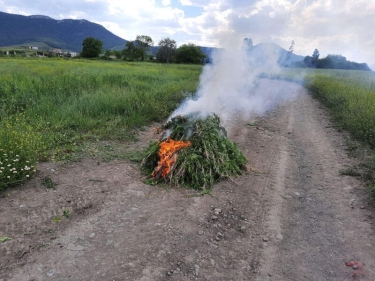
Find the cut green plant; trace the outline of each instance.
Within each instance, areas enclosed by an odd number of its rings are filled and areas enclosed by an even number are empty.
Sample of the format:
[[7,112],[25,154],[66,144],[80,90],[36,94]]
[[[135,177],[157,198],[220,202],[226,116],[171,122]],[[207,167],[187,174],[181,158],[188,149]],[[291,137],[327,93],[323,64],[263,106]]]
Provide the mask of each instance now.
[[159,182],[165,182],[174,185],[180,185],[189,187],[205,193],[209,192],[215,183],[234,175],[239,175],[243,173],[247,160],[243,153],[239,150],[235,144],[227,138],[227,133],[224,127],[221,126],[219,117],[215,115],[210,116],[204,119],[198,119],[196,114],[185,116],[178,116],[172,119],[163,126],[165,132],[161,140],[150,144],[146,156],[142,162],[142,166],[149,175],[149,179],[152,183]]
[[12,240],[12,238],[6,236],[1,238],[0,237],[0,241],[3,243],[9,240]]

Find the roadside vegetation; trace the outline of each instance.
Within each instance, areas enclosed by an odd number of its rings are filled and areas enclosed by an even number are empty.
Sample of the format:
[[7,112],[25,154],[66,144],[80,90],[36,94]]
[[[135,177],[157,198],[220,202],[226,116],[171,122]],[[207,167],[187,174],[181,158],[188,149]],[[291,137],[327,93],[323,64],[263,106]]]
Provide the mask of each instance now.
[[131,140],[135,138],[134,132],[153,122],[164,121],[186,96],[192,95],[196,90],[201,69],[200,65],[169,65],[146,63],[134,63],[80,60],[50,59],[46,60],[21,58],[3,58],[0,65],[0,189],[29,178],[35,171],[37,161],[50,159],[71,160],[75,153],[84,151],[96,155],[89,144],[107,141]]
[[[351,155],[364,157],[364,163],[359,167],[354,167],[340,173],[344,174],[353,175],[362,177],[370,182],[370,190],[373,196],[375,196],[375,100],[375,72],[363,71],[313,69],[309,70],[293,69],[291,68],[283,73],[281,78],[302,82],[307,89],[330,110],[337,123],[338,127],[348,131],[352,139],[348,141],[348,149]],[[358,145],[358,141],[364,145]]]

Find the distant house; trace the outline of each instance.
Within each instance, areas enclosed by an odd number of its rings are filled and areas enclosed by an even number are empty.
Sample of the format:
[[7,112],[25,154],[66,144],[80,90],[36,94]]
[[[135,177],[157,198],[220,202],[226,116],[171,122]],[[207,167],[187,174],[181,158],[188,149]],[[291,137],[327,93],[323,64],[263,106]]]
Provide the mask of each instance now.
[[52,49],[48,51],[49,53],[49,55],[56,56],[62,56],[63,54],[62,50],[60,49]]
[[63,56],[65,57],[69,57],[67,58],[71,57],[75,57],[79,54],[75,52],[63,52]]
[[38,50],[38,47],[34,46],[32,47],[31,48],[31,49],[36,50]]

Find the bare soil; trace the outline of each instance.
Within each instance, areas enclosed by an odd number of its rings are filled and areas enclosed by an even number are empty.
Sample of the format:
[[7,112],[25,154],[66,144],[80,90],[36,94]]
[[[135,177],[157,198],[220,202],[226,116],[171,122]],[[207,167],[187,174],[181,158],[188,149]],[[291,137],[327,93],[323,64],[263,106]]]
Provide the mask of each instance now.
[[[298,94],[293,101],[285,103],[266,115],[249,120],[233,122],[229,137],[236,142],[248,158],[251,169],[246,175],[226,180],[216,185],[211,195],[199,196],[190,190],[165,186],[151,186],[144,184],[138,165],[125,161],[99,162],[91,158],[69,164],[40,163],[38,175],[23,186],[10,190],[6,196],[0,199],[0,238],[6,236],[12,238],[0,244],[0,280],[28,281],[47,280],[135,280],[139,281],[164,280],[182,281],[193,280],[235,281],[242,280],[309,280],[313,281],[328,280],[346,281],[355,280],[375,280],[374,221],[374,208],[368,201],[365,185],[355,178],[340,175],[339,171],[355,164],[355,160],[348,158],[345,148],[345,134],[336,130],[325,110],[300,87],[287,82],[266,81],[273,87]],[[140,135],[135,147],[146,147],[149,141],[159,138],[150,127]],[[45,188],[41,182],[48,175],[56,184],[56,190]]]

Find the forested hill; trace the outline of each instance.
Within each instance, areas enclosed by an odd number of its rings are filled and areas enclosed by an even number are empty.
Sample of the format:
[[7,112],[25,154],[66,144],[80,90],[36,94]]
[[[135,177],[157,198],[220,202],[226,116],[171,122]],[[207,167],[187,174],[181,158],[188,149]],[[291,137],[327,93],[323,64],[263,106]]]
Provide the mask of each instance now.
[[85,38],[89,37],[93,37],[103,41],[103,45],[104,49],[111,49],[117,47],[125,47],[126,40],[115,35],[100,25],[86,20],[74,20],[70,19],[56,20],[46,16],[26,16],[11,14],[0,12],[0,47],[18,45],[28,45],[49,48],[55,48],[78,52],[82,51],[82,43]]

